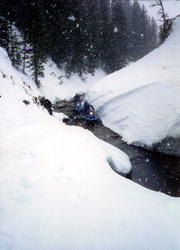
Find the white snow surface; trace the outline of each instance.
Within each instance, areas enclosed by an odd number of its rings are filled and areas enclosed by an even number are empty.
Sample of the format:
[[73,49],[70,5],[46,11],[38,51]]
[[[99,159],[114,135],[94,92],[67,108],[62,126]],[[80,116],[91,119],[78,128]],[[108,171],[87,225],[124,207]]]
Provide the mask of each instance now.
[[158,142],[169,136],[174,137],[180,137],[180,60],[179,56],[180,46],[180,17],[177,17],[173,24],[173,30],[169,37],[161,46],[150,53],[140,60],[104,78],[92,86],[88,96],[89,101],[95,106],[104,124],[122,136],[127,143],[142,143],[150,146],[154,143]]
[[64,70],[60,70],[56,65],[51,59],[48,59],[48,61],[44,66],[45,68],[44,73],[45,77],[41,78],[41,88],[40,88],[42,95],[43,95],[47,98],[53,102],[64,99],[68,100],[72,98],[76,93],[86,93],[92,84],[97,81],[101,79],[105,76],[105,74],[101,69],[97,69],[94,74],[94,77],[92,74],[88,74],[84,77],[84,81],[78,76],[76,74],[72,74],[70,78],[66,78]]
[[[0,142],[0,250],[7,250],[86,250],[115,250],[119,249],[128,250],[160,249],[167,250],[180,248],[179,234],[180,218],[179,220],[180,203],[179,199],[169,197],[166,195],[148,190],[118,175],[109,167],[108,160],[116,165],[118,172],[127,173],[131,167],[127,156],[119,150],[97,139],[87,130],[76,127],[69,127],[58,120],[56,116],[52,117],[44,110],[34,104],[31,97],[41,94],[30,79],[12,68],[11,64],[4,50],[0,48]],[[26,106],[21,100],[27,100],[31,103]]]

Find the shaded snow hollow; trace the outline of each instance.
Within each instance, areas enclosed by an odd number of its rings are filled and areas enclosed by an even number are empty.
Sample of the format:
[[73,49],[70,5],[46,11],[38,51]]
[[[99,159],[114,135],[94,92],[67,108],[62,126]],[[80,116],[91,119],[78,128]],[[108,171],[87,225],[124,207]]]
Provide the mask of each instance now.
[[162,140],[167,137],[174,137],[176,138],[180,136],[180,60],[179,56],[180,46],[180,17],[177,17],[173,24],[173,31],[167,39],[161,46],[150,53],[140,60],[104,78],[92,86],[88,96],[89,101],[95,106],[104,124],[122,136],[127,143],[142,143],[149,146]]

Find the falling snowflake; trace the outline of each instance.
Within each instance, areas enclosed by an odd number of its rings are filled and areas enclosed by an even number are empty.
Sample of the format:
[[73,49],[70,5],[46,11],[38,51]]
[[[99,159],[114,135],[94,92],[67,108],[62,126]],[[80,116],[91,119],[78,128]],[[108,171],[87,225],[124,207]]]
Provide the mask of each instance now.
[[116,26],[114,29],[114,33],[117,33],[118,32],[118,28]]
[[68,17],[68,20],[75,21],[75,17],[72,15]]

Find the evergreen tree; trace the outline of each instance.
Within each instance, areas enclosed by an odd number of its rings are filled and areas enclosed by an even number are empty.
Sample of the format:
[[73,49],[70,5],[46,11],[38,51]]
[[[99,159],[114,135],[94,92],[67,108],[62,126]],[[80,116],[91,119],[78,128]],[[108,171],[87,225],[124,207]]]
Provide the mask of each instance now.
[[65,67],[67,74],[68,78],[72,73],[78,73],[81,77],[83,74],[83,59],[82,55],[83,51],[82,44],[83,43],[81,38],[82,22],[80,15],[80,12],[79,7],[81,3],[81,1],[74,1],[68,0],[67,3],[67,15],[66,17],[67,21],[66,30],[64,31],[65,35],[66,45],[66,51],[69,51],[68,52],[65,59],[66,67]]
[[126,65],[128,52],[127,51],[127,41],[128,37],[127,26],[127,21],[123,7],[123,6],[121,2],[122,1],[114,0],[112,2],[112,7],[113,7],[112,11],[113,21],[114,29],[113,27],[114,36],[113,36],[115,43],[115,48],[114,46],[115,52],[115,54],[113,71],[116,70],[120,69]]
[[[130,61],[138,60],[156,46],[156,27],[154,21],[148,19],[145,8],[140,8],[137,0],[132,5],[130,0],[80,0],[76,1],[68,0],[53,0],[49,1],[45,0],[8,0],[10,1],[0,0],[0,45],[6,47],[15,67],[20,67],[25,72],[26,67],[29,67],[38,87],[40,84],[39,80],[43,73],[43,65],[49,55],[59,67],[65,69],[68,78],[72,73],[76,73],[83,78],[86,73],[94,74],[95,70],[100,67],[108,73],[110,73],[123,67]],[[21,39],[14,32],[14,26],[18,27],[21,33]],[[28,47],[33,47],[32,51],[27,50]],[[20,47],[20,51],[16,50]]]
[[93,57],[93,61],[96,68],[104,68],[105,66],[104,58],[105,56],[105,52],[107,47],[105,39],[106,35],[104,34],[108,33],[106,30],[106,27],[108,31],[108,8],[109,4],[108,1],[97,0],[93,1],[89,0],[88,6],[90,5],[90,1],[92,3],[91,8],[90,10],[89,8],[89,16],[91,16],[90,21],[90,32],[92,39],[92,44],[90,49],[91,53],[91,57]]
[[110,60],[111,56],[113,57],[113,52],[114,54],[113,47],[114,49],[113,29],[114,29],[113,25],[112,20],[110,17],[110,7],[109,9],[110,4],[109,0],[103,0],[105,1],[101,2],[101,8],[100,6],[101,12],[102,12],[100,21],[101,29],[101,47],[100,51],[101,61],[101,66],[107,73],[111,73],[112,71],[112,67],[113,67]]
[[154,19],[155,18],[149,18],[149,22],[148,37],[147,39],[148,43],[148,52],[149,52],[156,48],[158,44],[158,33],[157,29],[158,31],[157,25]]
[[96,29],[93,27],[97,26],[97,22],[96,9],[97,7],[95,1],[87,0],[83,0],[81,6],[81,13],[80,11],[81,19],[80,27],[81,29],[81,37],[82,41],[81,45],[82,49],[83,63],[85,66],[84,70],[89,73],[93,74],[95,70],[98,66],[98,58],[96,44],[97,40],[97,36]]
[[167,38],[170,32],[172,24],[172,22],[169,18],[168,20],[168,16],[165,12],[164,5],[163,6],[163,1],[161,0],[155,0],[155,3],[151,6],[158,6],[160,7],[159,12],[159,13],[161,17],[162,25],[161,25],[159,34],[160,42],[161,43]]
[[44,13],[44,7],[43,2],[36,0],[38,1],[31,1],[31,5],[29,6],[32,11],[32,13],[30,17],[30,22],[31,23],[27,24],[27,29],[29,33],[29,41],[33,46],[33,53],[30,58],[30,61],[28,65],[29,68],[32,73],[33,79],[39,88],[40,84],[39,77],[43,77],[44,76],[43,71],[44,70],[43,63],[45,63],[47,58],[46,53],[46,49],[47,43],[45,37],[46,30],[45,29],[45,25],[46,21]]
[[44,58],[41,56],[40,56],[39,52],[39,48],[34,46],[33,48],[33,52],[30,57],[30,59],[28,63],[28,66],[27,66],[32,73],[32,77],[35,82],[38,88],[39,86],[40,88],[40,79],[38,78],[43,77],[44,77],[44,72],[43,74],[44,68],[43,63],[45,62]]
[[130,27],[131,30],[130,37],[131,44],[130,45],[131,50],[130,51],[131,56],[130,60],[134,61],[138,60],[141,56],[141,48],[142,50],[141,43],[141,9],[139,4],[137,0],[134,0],[134,2],[132,8],[131,22]]
[[132,60],[131,57],[132,59],[131,53],[133,44],[131,38],[131,26],[132,10],[132,5],[130,1],[131,0],[126,0],[122,1],[123,8],[125,13],[126,19],[126,44],[127,52],[126,50],[127,55],[126,60],[127,63]]
[[22,38],[24,38],[22,42],[22,48],[23,46],[22,55],[22,69],[23,73],[25,73],[26,65],[27,59],[28,61],[27,50],[27,34],[28,33],[24,32],[24,37]]
[[146,10],[145,9],[144,5],[143,5],[140,12],[141,12],[139,23],[141,23],[140,27],[139,28],[139,53],[138,58],[139,56],[138,60],[140,58],[149,52],[149,44],[148,37],[150,28],[150,24],[148,19]]
[[8,49],[9,43],[8,23],[6,19],[4,17],[0,17],[0,46],[6,49]]
[[163,24],[165,24],[167,18],[167,14],[165,12],[163,2],[162,0],[155,0],[155,4],[154,2],[153,6],[159,6],[160,8],[159,13],[161,16]]

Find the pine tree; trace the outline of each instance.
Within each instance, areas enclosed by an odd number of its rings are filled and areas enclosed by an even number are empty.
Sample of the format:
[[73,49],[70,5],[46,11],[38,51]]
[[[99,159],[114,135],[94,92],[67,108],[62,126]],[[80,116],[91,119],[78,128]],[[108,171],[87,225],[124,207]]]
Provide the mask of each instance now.
[[158,33],[157,29],[158,31],[157,25],[154,19],[155,18],[149,18],[149,22],[148,37],[147,39],[148,43],[148,52],[151,51],[157,47],[158,43]]
[[113,36],[115,43],[115,48],[114,46],[115,51],[115,55],[116,53],[114,60],[115,64],[113,70],[113,71],[116,70],[120,69],[126,65],[127,61],[127,54],[128,56],[127,49],[127,41],[128,37],[127,26],[127,21],[123,7],[123,6],[121,3],[121,1],[115,0],[113,0],[112,2],[113,10],[112,8],[113,22],[113,30],[114,36]]
[[7,30],[6,47],[7,51],[10,58],[12,62],[12,65],[18,69],[19,69],[21,62],[21,51],[19,37],[18,33],[15,27],[12,23],[11,21],[7,21]]
[[50,4],[47,6],[48,12],[47,32],[48,36],[47,41],[48,39],[49,45],[47,49],[47,52],[60,68],[63,68],[66,60],[66,57],[68,53],[67,49],[68,47],[68,40],[66,39],[68,26],[67,21],[67,15],[66,6],[66,2],[64,6],[64,1],[45,1]]
[[[68,78],[72,73],[76,73],[83,78],[85,74],[89,73],[94,74],[95,70],[99,67],[110,73],[123,67],[130,61],[137,60],[152,49],[155,45],[156,41],[156,36],[155,23],[147,18],[145,9],[140,7],[137,0],[132,5],[130,0],[80,0],[76,1],[68,0],[53,0],[49,1],[45,0],[11,0],[8,1],[0,0],[0,16],[4,16],[6,22],[0,20],[0,45],[6,47],[14,65],[21,68],[24,73],[27,66],[31,71],[32,75],[39,87],[40,83],[40,78],[43,74],[43,65],[49,55],[59,67],[65,69]],[[19,41],[18,35],[12,35],[14,24],[20,30],[22,37]],[[33,51],[26,51],[27,47],[32,47]],[[20,52],[15,50],[20,47]]]
[[130,60],[134,61],[138,60],[141,56],[140,57],[141,51],[141,41],[140,43],[141,37],[141,9],[139,4],[137,0],[134,0],[134,2],[132,8],[131,21],[130,28],[131,32],[130,36],[131,44],[130,43],[131,50],[130,52],[131,56]]
[[129,57],[130,61],[135,61],[141,58],[157,46],[157,36],[155,22],[154,22],[152,27],[151,20],[148,18],[144,5],[141,9],[138,1],[135,0],[132,7],[131,21],[130,28],[130,40],[129,44],[130,48],[129,53]]
[[30,10],[31,8],[32,12],[30,19],[30,22],[27,28],[27,29],[29,33],[29,41],[33,46],[33,52],[30,58],[30,61],[28,66],[30,70],[31,72],[32,70],[32,76],[36,83],[38,87],[40,86],[40,82],[39,77],[43,77],[44,76],[43,72],[44,68],[43,63],[47,62],[46,61],[46,46],[47,44],[45,38],[44,40],[45,31],[46,33],[44,23],[46,22],[44,12],[44,7],[43,2],[33,0],[35,1],[31,1]]
[[165,12],[164,5],[163,6],[163,1],[161,0],[155,0],[155,3],[151,6],[158,6],[160,7],[159,12],[159,13],[161,17],[162,25],[161,25],[159,34],[160,42],[161,43],[167,38],[170,32],[172,26],[172,22],[169,18],[168,20],[168,16]]
[[130,1],[131,0],[125,0],[123,1],[122,2],[123,8],[125,13],[126,19],[126,39],[127,53],[126,61],[127,63],[131,61],[132,59],[132,54],[131,56],[132,50],[132,48],[133,44],[132,46],[131,33],[131,20],[132,16],[131,18],[132,12],[132,5]]
[[159,13],[161,16],[163,24],[165,24],[167,18],[167,14],[165,13],[164,4],[163,6],[163,1],[161,0],[155,0],[155,3],[151,6],[159,6],[160,8]]
[[9,43],[9,37],[8,28],[8,24],[7,20],[3,17],[0,17],[0,46],[6,49],[8,49]]
[[101,66],[107,73],[111,73],[113,65],[112,66],[112,61],[110,61],[111,55],[113,58],[113,52],[114,52],[112,48],[114,47],[113,32],[113,25],[112,20],[110,17],[110,4],[109,0],[105,0],[101,2],[100,3],[100,9],[102,14],[101,14],[99,23],[101,28],[100,33],[101,45],[100,52]]
[[138,57],[139,57],[138,59],[142,57],[149,52],[149,44],[148,37],[150,26],[149,20],[148,19],[146,10],[144,6],[144,4],[141,9],[141,13],[139,22],[141,23],[139,31],[139,53]]
[[81,40],[81,46],[82,50],[81,53],[83,58],[84,72],[87,72],[93,74],[95,70],[98,66],[97,58],[95,53],[95,49],[96,35],[94,27],[96,26],[97,22],[97,17],[95,13],[96,9],[96,2],[94,1],[89,0],[85,0],[81,2],[80,14],[81,18],[80,22]]

